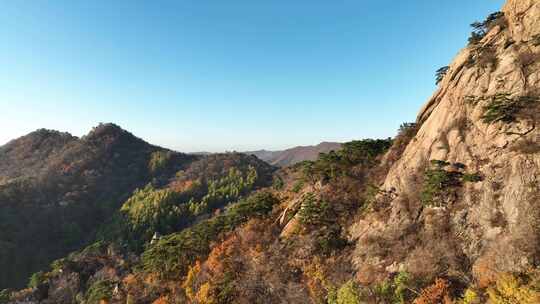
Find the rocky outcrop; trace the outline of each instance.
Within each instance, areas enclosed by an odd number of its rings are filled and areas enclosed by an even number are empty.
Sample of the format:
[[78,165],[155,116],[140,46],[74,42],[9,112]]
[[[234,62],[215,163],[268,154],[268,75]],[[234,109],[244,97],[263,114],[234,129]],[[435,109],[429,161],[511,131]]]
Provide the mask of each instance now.
[[[392,166],[382,188],[396,192],[397,196],[383,213],[355,223],[350,230],[353,239],[358,240],[354,260],[360,276],[368,277],[368,268],[384,269],[397,261],[412,272],[429,272],[437,277],[443,271],[467,280],[474,279],[481,280],[500,272],[525,270],[538,262],[540,210],[540,131],[539,127],[540,57],[540,0],[509,0],[503,8],[504,17],[488,26],[485,35],[479,42],[470,44],[458,54],[434,95],[420,111],[417,121],[420,127],[417,134],[407,147],[399,161]],[[481,181],[461,183],[447,203],[439,206],[429,206],[422,203],[421,194],[426,186],[425,171],[434,159],[462,166],[465,174],[475,174],[482,177]],[[515,104],[513,117],[497,121],[488,121],[486,115],[497,96],[504,96],[506,104]],[[438,269],[422,269],[420,265],[446,265]],[[474,278],[464,275],[472,270]],[[529,102],[519,103],[525,96]],[[386,245],[387,250],[378,250]]]

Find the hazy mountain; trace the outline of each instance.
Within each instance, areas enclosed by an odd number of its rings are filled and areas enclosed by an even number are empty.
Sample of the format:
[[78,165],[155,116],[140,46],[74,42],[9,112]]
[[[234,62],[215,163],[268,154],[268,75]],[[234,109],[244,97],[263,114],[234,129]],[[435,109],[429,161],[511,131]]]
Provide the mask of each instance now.
[[331,151],[338,151],[341,147],[341,143],[328,142],[324,142],[313,146],[299,146],[284,150],[278,151],[261,150],[244,152],[247,154],[252,154],[272,165],[280,167],[284,167],[308,160],[312,161],[317,159],[318,155],[321,153],[327,153]]

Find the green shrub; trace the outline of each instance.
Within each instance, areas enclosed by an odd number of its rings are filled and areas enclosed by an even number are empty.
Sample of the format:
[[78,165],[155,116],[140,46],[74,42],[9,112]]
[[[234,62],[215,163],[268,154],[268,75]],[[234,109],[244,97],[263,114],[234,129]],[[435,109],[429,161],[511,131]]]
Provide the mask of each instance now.
[[44,283],[45,283],[46,279],[47,279],[46,274],[42,271],[40,271],[33,274],[32,275],[29,280],[28,287],[31,288],[36,288]]
[[503,28],[507,26],[507,22],[503,12],[496,12],[489,15],[484,21],[480,22],[475,22],[470,25],[473,29],[469,38],[469,44],[472,45],[478,44],[485,36],[491,29],[498,25]]
[[397,304],[412,303],[412,301],[419,293],[414,289],[418,283],[412,279],[409,273],[405,271],[401,271],[395,275],[392,280],[387,279],[375,285],[371,289],[371,293],[374,298],[369,302],[384,303],[393,303]]
[[358,304],[362,303],[361,300],[361,291],[359,286],[354,281],[350,280],[338,289],[335,304]]
[[364,140],[359,140],[348,142],[343,144],[342,148],[339,152],[339,157],[345,160],[348,164],[353,165],[364,164],[368,165],[372,164],[377,156],[382,154],[388,150],[392,144],[392,139],[366,139]]
[[422,190],[420,196],[422,203],[427,206],[440,205],[441,201],[452,188],[459,185],[458,172],[450,172],[444,169],[449,163],[442,161],[436,160],[431,162],[431,166],[424,172],[424,181],[422,185]]
[[417,133],[419,129],[419,125],[416,123],[412,123],[404,122],[399,127],[397,135],[394,139],[392,143],[392,149],[394,153],[398,153],[394,156],[400,156],[401,154],[408,144]]
[[[458,169],[462,170],[466,167],[462,164],[457,163],[451,164],[448,162],[440,160],[432,160],[430,163],[430,167],[425,171],[420,196],[422,203],[426,206],[441,206],[443,201],[456,191],[465,182],[478,182],[482,180],[482,176],[478,173],[466,173],[455,170]],[[454,170],[450,171],[445,168],[450,166],[454,167]]]
[[144,271],[157,273],[164,277],[182,277],[187,271],[188,267],[196,260],[206,256],[210,251],[210,244],[217,239],[220,234],[230,231],[242,224],[246,222],[252,217],[260,217],[265,215],[271,211],[273,207],[278,201],[273,195],[268,192],[259,192],[246,199],[232,205],[226,209],[224,213],[211,219],[202,221],[191,227],[170,235],[164,237],[154,244],[149,246],[142,255],[141,262],[141,266]]
[[283,189],[284,185],[284,182],[282,178],[276,175],[273,178],[272,188],[275,190],[279,190]]
[[302,180],[297,180],[294,184],[291,190],[292,192],[296,193],[301,192],[299,191],[303,188],[304,184],[304,181]]
[[400,271],[394,278],[393,288],[394,290],[394,297],[396,302],[402,304],[407,303],[410,299],[414,297],[414,295],[411,290],[412,281],[410,275],[404,271]]
[[10,298],[10,294],[9,290],[5,289],[4,290],[0,290],[0,304],[7,304],[9,302]]
[[437,85],[443,80],[447,73],[449,69],[449,66],[445,66],[440,68],[436,71],[436,83]]
[[98,280],[91,285],[86,292],[86,298],[88,304],[99,304],[101,300],[108,300],[112,297],[112,293],[114,286],[114,282],[107,280]]
[[332,225],[323,227],[318,230],[315,237],[316,239],[316,247],[317,251],[323,254],[331,254],[333,251],[344,248],[348,243],[341,235],[341,227],[337,223]]
[[406,122],[401,124],[398,130],[397,134],[392,141],[392,145],[388,152],[385,156],[386,161],[383,167],[379,167],[379,170],[387,171],[402,155],[404,151],[410,142],[416,135],[420,127],[420,125],[416,123],[408,123]]
[[538,97],[526,96],[521,96],[513,98],[507,93],[501,93],[487,98],[487,104],[483,107],[484,113],[482,116],[483,123],[489,124],[499,122],[503,122],[508,123],[516,121],[516,115],[524,108],[533,103],[538,101]]
[[392,303],[394,299],[394,292],[392,282],[388,280],[385,280],[375,285],[372,290],[374,296],[378,302],[385,303]]
[[93,256],[104,254],[105,254],[106,250],[107,250],[108,244],[103,241],[98,241],[94,243],[87,246],[81,251],[80,252],[82,255]]
[[473,31],[468,39],[469,45],[475,45],[479,43],[484,37],[485,35],[486,34]]
[[316,200],[314,193],[306,193],[303,198],[301,206],[297,214],[299,221],[305,229],[304,232],[313,232],[313,237],[315,240],[317,251],[324,254],[328,254],[335,250],[343,247],[348,243],[341,235],[341,227],[337,222],[337,218],[330,205],[325,200]]
[[334,287],[332,286],[327,288],[326,303],[329,304],[336,304],[337,302],[337,289]]
[[323,201],[318,201],[313,193],[308,193],[304,195],[301,206],[298,212],[299,220],[303,225],[310,225],[314,226],[321,225],[327,223],[330,219],[330,206],[327,202]]
[[50,265],[52,274],[53,273],[58,273],[73,266],[73,262],[68,258],[63,258],[53,261]]
[[482,176],[480,174],[476,173],[464,173],[462,176],[462,180],[465,182],[478,182],[483,180]]
[[496,26],[503,28],[507,27],[507,22],[503,12],[497,12],[491,14],[482,22],[475,22],[470,25],[473,29],[469,38],[469,44],[472,48],[470,57],[466,65],[470,68],[474,63],[478,63],[481,67],[485,68],[489,66],[496,67],[498,62],[498,59],[496,55],[496,51],[494,47],[490,45],[482,46],[479,45],[481,41],[490,30]]
[[166,168],[171,158],[172,154],[172,152],[168,151],[156,151],[151,154],[150,160],[148,166],[151,173],[157,173],[161,171]]
[[356,166],[360,166],[371,167],[375,165],[378,156],[382,154],[388,150],[392,144],[392,140],[388,139],[380,140],[366,139],[348,142],[343,144],[341,150],[337,151],[331,151],[328,153],[320,153],[317,161],[307,161],[297,165],[293,168],[301,168],[304,180],[309,181],[323,180],[328,181],[334,181],[341,176],[352,175],[350,169]]
[[433,166],[440,168],[446,167],[452,165],[449,162],[441,160],[431,160],[430,163]]
[[417,133],[419,125],[415,122],[405,122],[401,124],[398,130],[398,137],[413,137]]
[[229,271],[227,271],[224,275],[222,279],[218,282],[217,287],[218,292],[216,296],[217,303],[233,303],[235,299],[234,300],[235,292],[235,274]]

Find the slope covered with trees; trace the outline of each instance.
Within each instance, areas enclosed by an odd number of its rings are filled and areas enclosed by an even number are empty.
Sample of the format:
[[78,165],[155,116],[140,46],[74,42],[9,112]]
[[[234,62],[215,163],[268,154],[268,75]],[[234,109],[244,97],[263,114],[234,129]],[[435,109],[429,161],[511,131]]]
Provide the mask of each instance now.
[[166,233],[189,224],[270,181],[273,168],[258,159],[239,154],[225,154],[206,156],[194,156],[175,152],[151,145],[112,124],[105,124],[97,127],[87,135],[79,139],[64,133],[46,130],[39,130],[7,144],[0,149],[0,164],[2,168],[0,190],[0,287],[20,287],[26,284],[30,274],[49,265],[51,261],[94,241],[98,238],[114,238],[120,235],[131,242],[133,246],[140,246],[155,233]]
[[49,267],[31,277],[28,288],[19,291],[7,290],[0,293],[0,303],[282,303],[358,304],[363,303],[467,304],[540,303],[540,257],[539,246],[540,158],[538,121],[540,117],[540,74],[538,56],[540,52],[540,0],[509,0],[501,12],[491,14],[483,22],[475,22],[469,43],[448,66],[436,72],[437,91],[421,110],[416,122],[403,124],[393,139],[367,139],[343,143],[341,150],[320,154],[317,159],[276,170],[255,157],[234,153],[199,157],[180,166],[169,166],[170,152],[149,153],[146,164],[151,178],[119,203],[96,235],[94,244],[53,262]]
[[[80,139],[54,131],[40,130],[9,143],[0,149],[0,161],[2,180],[0,187],[0,241],[1,245],[0,257],[0,286],[20,286],[25,283],[29,274],[49,264],[52,259],[60,257],[78,248],[89,241],[97,223],[108,216],[127,194],[150,178],[148,170],[148,162],[152,153],[161,149],[150,145],[112,124],[98,126],[88,135]],[[179,161],[188,160],[189,156],[178,155]]]

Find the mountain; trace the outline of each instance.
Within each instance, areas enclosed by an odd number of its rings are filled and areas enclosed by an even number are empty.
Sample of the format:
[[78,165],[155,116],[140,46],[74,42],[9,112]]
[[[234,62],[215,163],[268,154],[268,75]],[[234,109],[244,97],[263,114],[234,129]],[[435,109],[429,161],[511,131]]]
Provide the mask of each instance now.
[[[503,9],[474,24],[469,43],[448,66],[437,71],[438,89],[421,110],[415,123],[404,123],[393,139],[366,139],[343,143],[340,150],[320,154],[316,160],[301,162],[278,170],[252,156],[237,153],[206,156],[184,163],[182,168],[157,166],[161,172],[154,181],[135,191],[116,208],[97,234],[92,245],[80,248],[32,276],[27,289],[0,291],[0,303],[288,303],[404,303],[425,304],[448,303],[540,303],[540,156],[538,124],[540,113],[540,0],[508,0]],[[166,153],[149,163],[154,169]],[[10,179],[21,174],[10,171]],[[16,198],[26,192],[12,192]],[[29,167],[38,168],[32,161]]]
[[[350,232],[356,242],[353,259],[359,280],[366,283],[376,279],[369,273],[389,269],[407,269],[410,275],[431,280],[445,276],[454,286],[461,284],[474,285],[477,293],[487,287],[490,303],[510,303],[523,292],[531,293],[515,303],[539,303],[538,290],[528,285],[540,280],[537,269],[540,256],[539,228],[540,214],[540,131],[537,126],[540,119],[540,0],[508,0],[501,12],[492,14],[483,22],[474,23],[469,45],[461,51],[447,68],[438,88],[420,111],[417,120],[419,128],[415,137],[408,145],[399,159],[391,167],[380,188],[382,192],[377,201],[385,209],[379,218],[372,217],[368,220],[358,221]],[[516,283],[513,287],[524,290],[503,290],[510,280]],[[384,251],[377,252],[384,243]]]
[[283,167],[289,166],[307,160],[312,161],[317,159],[319,153],[327,153],[333,150],[336,151],[341,148],[341,144],[332,142],[324,142],[313,146],[299,146],[284,150],[278,151],[273,151],[263,150],[244,152],[247,154],[252,154],[274,166]]
[[[150,145],[113,124],[104,124],[97,127],[85,137],[77,138],[68,134],[42,129],[10,142],[0,148],[0,224],[1,228],[0,239],[1,246],[0,257],[0,287],[14,287],[26,283],[30,274],[46,266],[53,260],[61,257],[87,243],[97,224],[137,187],[145,184],[150,178],[148,163],[152,154],[163,149]],[[189,157],[178,154],[179,163]]]
[[[0,148],[0,269],[0,287],[22,287],[32,273],[44,268],[53,261],[95,240],[100,231],[111,227],[102,225],[111,221],[115,213],[136,189],[151,184],[153,188],[169,183],[174,179],[174,187],[183,187],[185,183],[200,182],[199,186],[190,185],[199,196],[206,194],[209,182],[228,175],[230,169],[239,168],[233,174],[242,174],[251,168],[257,173],[271,175],[273,168],[255,158],[237,154],[233,155],[227,154],[213,155],[206,157],[183,154],[151,145],[113,124],[102,124],[93,129],[89,134],[81,138],[50,130],[39,130],[12,141]],[[175,174],[186,169],[185,176],[181,178]],[[221,204],[217,196],[210,204]],[[259,185],[262,179],[258,178],[255,186]]]

